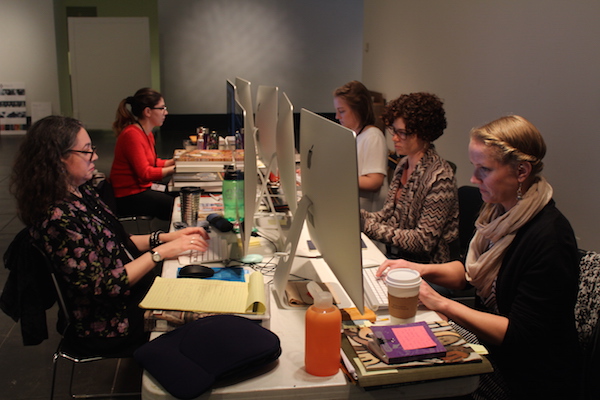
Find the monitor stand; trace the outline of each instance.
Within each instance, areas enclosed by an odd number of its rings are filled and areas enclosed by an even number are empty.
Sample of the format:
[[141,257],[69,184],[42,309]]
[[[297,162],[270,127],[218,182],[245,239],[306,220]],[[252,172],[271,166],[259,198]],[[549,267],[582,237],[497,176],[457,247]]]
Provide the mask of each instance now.
[[285,244],[284,251],[280,253],[279,260],[275,272],[273,282],[273,289],[275,297],[281,307],[287,309],[298,309],[298,307],[290,306],[286,296],[285,290],[288,280],[303,226],[309,206],[313,203],[305,194],[298,204],[297,210],[293,217],[290,229],[287,236]]

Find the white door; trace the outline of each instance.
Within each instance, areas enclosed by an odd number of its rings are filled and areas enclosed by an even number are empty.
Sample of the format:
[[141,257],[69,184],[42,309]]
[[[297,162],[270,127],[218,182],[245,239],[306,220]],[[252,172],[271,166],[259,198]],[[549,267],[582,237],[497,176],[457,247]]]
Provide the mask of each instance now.
[[73,104],[73,116],[83,122],[88,129],[111,129],[119,102],[124,98],[133,95],[139,88],[151,86],[150,41],[148,17],[118,18],[99,18],[69,17],[68,21],[69,47],[71,66],[71,80]]

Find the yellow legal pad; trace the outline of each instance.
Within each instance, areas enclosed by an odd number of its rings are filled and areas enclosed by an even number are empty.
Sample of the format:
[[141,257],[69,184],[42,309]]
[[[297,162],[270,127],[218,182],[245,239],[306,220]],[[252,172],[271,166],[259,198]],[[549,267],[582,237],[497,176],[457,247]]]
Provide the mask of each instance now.
[[266,303],[263,274],[254,272],[249,275],[247,282],[237,282],[207,279],[183,278],[165,278],[157,277],[149,291],[139,306],[146,309],[174,310],[201,312],[257,314],[264,314],[266,310]]

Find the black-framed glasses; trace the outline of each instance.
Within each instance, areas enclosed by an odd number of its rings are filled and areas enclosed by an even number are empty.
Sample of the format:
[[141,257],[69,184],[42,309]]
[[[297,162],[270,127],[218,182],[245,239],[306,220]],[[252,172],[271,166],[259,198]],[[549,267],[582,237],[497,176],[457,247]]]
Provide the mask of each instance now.
[[396,136],[400,138],[401,139],[406,139],[409,134],[408,133],[405,129],[397,129],[393,126],[388,126],[389,132],[390,132],[392,136]]
[[85,154],[90,154],[89,161],[90,162],[92,162],[93,158],[93,157],[96,152],[97,147],[95,146],[91,146],[92,150],[91,151],[79,150],[70,150],[68,151],[75,152]]
[[151,109],[160,110],[162,110],[164,114],[166,111],[167,113],[167,107],[165,106],[161,106],[163,107],[151,107]]

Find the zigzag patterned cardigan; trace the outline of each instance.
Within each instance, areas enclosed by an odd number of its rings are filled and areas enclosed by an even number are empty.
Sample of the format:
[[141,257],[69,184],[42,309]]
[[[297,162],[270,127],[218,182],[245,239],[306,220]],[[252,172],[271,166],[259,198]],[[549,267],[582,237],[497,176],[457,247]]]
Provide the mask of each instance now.
[[[432,145],[419,162],[403,188],[401,182],[402,173],[409,163],[406,157],[399,161],[383,208],[377,212],[360,211],[363,232],[370,238],[379,241],[395,248],[397,254],[394,258],[400,257],[413,261],[432,263],[450,262],[450,243],[458,239],[458,198],[456,182],[453,171],[449,164],[439,156]],[[396,203],[397,190],[402,190],[401,196]]]

